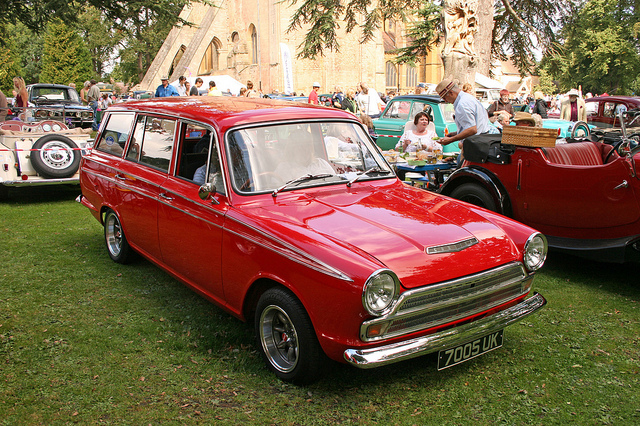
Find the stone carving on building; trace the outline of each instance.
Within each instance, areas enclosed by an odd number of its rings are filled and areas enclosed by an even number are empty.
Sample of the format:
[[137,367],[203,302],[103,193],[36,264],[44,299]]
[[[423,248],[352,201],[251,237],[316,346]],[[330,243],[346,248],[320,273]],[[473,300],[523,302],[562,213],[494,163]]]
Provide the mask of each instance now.
[[477,31],[477,1],[454,0],[447,3],[443,11],[445,28],[445,43],[443,51],[443,55],[447,55],[455,52],[472,57],[476,56],[474,48],[474,38]]

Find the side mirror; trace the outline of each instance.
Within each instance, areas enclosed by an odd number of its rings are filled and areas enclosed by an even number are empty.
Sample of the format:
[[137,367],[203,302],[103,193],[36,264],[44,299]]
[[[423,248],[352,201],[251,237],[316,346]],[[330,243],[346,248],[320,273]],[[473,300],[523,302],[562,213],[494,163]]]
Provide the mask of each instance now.
[[216,189],[214,184],[212,183],[206,183],[202,185],[201,185],[198,191],[198,193],[199,197],[203,200],[211,199],[212,203],[219,204],[219,201],[212,197],[213,196],[211,195],[216,193]]

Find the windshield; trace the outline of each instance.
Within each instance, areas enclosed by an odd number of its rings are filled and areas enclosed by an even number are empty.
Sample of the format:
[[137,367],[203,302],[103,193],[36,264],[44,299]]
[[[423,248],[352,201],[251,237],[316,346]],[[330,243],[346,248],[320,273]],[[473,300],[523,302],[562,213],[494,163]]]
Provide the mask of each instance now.
[[80,102],[79,96],[75,90],[71,88],[42,87],[34,87],[31,91],[31,96],[30,100],[33,102],[48,101],[65,101]]
[[248,193],[281,191],[283,186],[287,189],[340,183],[345,184],[366,172],[366,176],[362,176],[358,180],[372,179],[392,176],[393,173],[386,162],[373,146],[367,135],[358,124],[347,122],[313,122],[256,127],[230,132],[227,141],[228,160],[232,180],[235,190],[241,193]]
[[453,104],[447,103],[441,103],[437,105],[440,109],[443,118],[446,123],[453,123],[455,122],[454,117],[455,113]]

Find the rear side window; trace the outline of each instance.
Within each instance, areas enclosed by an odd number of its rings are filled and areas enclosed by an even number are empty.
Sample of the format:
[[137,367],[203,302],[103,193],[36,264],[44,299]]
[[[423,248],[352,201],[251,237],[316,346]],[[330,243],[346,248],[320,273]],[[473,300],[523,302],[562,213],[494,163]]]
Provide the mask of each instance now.
[[174,144],[174,137],[176,126],[176,121],[172,119],[144,116],[139,116],[135,126],[134,137],[130,143],[127,158],[134,161],[151,166],[163,171],[168,172],[172,156]]
[[123,153],[125,145],[131,132],[134,119],[134,113],[113,113],[108,116],[108,121],[103,132],[100,137],[95,146],[97,150],[121,157]]

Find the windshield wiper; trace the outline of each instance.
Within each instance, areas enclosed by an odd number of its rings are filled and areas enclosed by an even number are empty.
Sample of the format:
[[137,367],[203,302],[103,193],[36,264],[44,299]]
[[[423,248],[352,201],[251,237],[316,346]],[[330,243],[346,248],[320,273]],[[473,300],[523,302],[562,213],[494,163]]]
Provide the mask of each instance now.
[[289,181],[284,184],[280,187],[276,189],[272,192],[272,196],[275,197],[277,196],[279,192],[292,185],[302,182],[312,180],[325,178],[334,176],[336,176],[332,174],[327,173],[323,174],[306,174],[295,179]]
[[387,174],[391,173],[393,172],[386,170],[382,170],[380,167],[376,166],[369,169],[358,175],[354,178],[350,180],[347,184],[348,187],[351,187],[352,184],[357,181],[364,176],[368,176],[370,173]]

